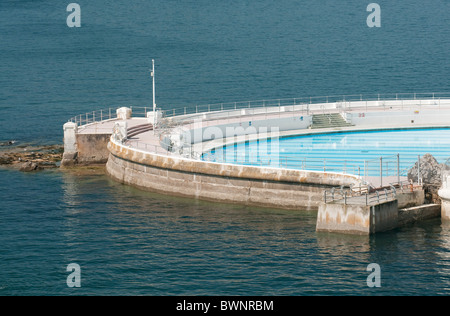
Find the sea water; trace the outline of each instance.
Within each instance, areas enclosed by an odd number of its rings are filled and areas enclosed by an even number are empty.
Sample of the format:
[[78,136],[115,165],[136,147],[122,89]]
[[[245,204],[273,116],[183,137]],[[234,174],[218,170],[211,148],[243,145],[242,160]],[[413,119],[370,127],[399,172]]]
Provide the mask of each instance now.
[[[399,2],[381,2],[381,27],[369,27],[367,23],[369,1],[240,1],[143,1],[77,1],[81,9],[81,27],[68,27],[67,1],[23,1],[1,0],[0,8],[0,141],[17,140],[18,144],[62,143],[62,126],[70,117],[103,108],[127,106],[150,106],[152,101],[150,69],[152,57],[156,63],[156,102],[159,107],[167,109],[211,103],[323,95],[419,92],[441,92],[448,89],[450,38],[448,23],[449,2],[440,0]],[[450,227],[438,218],[369,237],[315,233],[316,213],[217,204],[148,193],[117,183],[102,175],[81,175],[54,170],[27,174],[0,168],[0,295],[229,295],[448,295],[450,291]],[[381,268],[381,287],[369,288],[367,266],[376,262]],[[69,287],[67,267],[73,263],[80,265],[81,287]]]

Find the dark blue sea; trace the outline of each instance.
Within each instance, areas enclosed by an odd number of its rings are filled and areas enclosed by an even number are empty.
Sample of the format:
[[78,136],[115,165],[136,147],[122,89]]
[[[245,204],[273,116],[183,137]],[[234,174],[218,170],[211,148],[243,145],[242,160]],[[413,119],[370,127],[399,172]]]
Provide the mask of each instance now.
[[[66,7],[70,2],[50,0],[30,1],[0,0],[0,141],[16,140],[18,144],[62,144],[62,125],[72,116],[109,107],[132,106],[152,106],[152,92],[150,72],[152,57],[156,64],[156,103],[163,109],[193,107],[197,104],[283,98],[352,94],[449,92],[450,60],[450,2],[445,0],[377,1],[381,8],[381,27],[369,28],[366,22],[368,1],[218,0],[148,0],[120,1],[78,0],[81,10],[81,27],[68,28]],[[82,175],[54,170],[35,173],[25,173],[3,168],[0,172],[0,295],[323,295],[450,295],[450,225],[434,219],[371,237],[363,237],[315,233],[315,212],[287,211],[210,203],[149,193],[116,183],[103,175]],[[366,267],[375,262],[381,267],[381,287],[368,288]],[[73,262],[81,268],[81,287],[68,288],[66,267]]]

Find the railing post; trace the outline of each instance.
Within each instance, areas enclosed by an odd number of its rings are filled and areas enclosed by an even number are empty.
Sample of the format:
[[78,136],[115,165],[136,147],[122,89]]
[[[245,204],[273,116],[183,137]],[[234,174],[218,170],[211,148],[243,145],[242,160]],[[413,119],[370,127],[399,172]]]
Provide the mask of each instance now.
[[364,160],[364,180],[367,181],[368,172],[367,167],[367,160]]
[[418,180],[417,179],[419,186],[421,182],[420,165],[420,155],[418,155],[418,166],[417,170]]
[[382,166],[382,159],[384,158],[380,157],[380,187],[384,186],[383,185],[383,181]]
[[397,155],[397,175],[398,183],[400,183],[400,161],[399,152]]

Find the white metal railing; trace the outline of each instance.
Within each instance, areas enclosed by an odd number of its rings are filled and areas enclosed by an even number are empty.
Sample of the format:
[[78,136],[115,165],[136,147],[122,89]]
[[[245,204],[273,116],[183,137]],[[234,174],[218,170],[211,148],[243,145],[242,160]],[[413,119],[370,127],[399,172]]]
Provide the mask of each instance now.
[[332,188],[329,190],[324,190],[323,199],[324,203],[342,203],[345,205],[353,204],[364,205],[368,206],[369,205],[378,204],[383,202],[392,200],[397,198],[397,189],[393,184],[388,187],[380,188],[372,188],[369,184],[366,192],[360,193],[356,191],[350,190],[346,190],[342,187],[338,188]]
[[[231,102],[201,105],[195,105],[171,109],[164,109],[158,108],[164,118],[208,113],[215,112],[228,112],[236,110],[262,108],[262,113],[269,113],[267,108],[280,108],[271,110],[275,113],[280,111],[308,113],[311,111],[321,111],[324,113],[328,110],[322,105],[314,108],[314,104],[318,104],[337,103],[337,107],[333,108],[342,111],[352,111],[352,106],[349,102],[365,102],[366,109],[370,101],[418,101],[416,102],[403,103],[396,108],[410,105],[421,106],[421,101],[434,100],[436,105],[440,105],[442,100],[450,100],[450,92],[432,92],[428,93],[407,93],[373,94],[336,95],[292,98]],[[72,117],[68,120],[81,126],[105,120],[116,119],[117,117],[116,111],[119,107],[115,108],[111,107],[106,109],[89,112]],[[131,106],[134,115],[146,117],[148,112],[152,111],[153,107]],[[379,103],[376,107],[383,108],[387,105]],[[361,108],[361,104],[358,104],[357,108]],[[239,113],[234,113],[235,116],[239,116]],[[447,101],[444,105],[450,105]],[[248,113],[253,115],[258,113]],[[284,107],[291,107],[287,108],[281,109]]]
[[312,97],[305,97],[262,100],[246,101],[220,103],[201,105],[194,105],[186,107],[176,108],[163,111],[165,117],[181,116],[185,115],[194,114],[244,109],[248,109],[272,107],[277,107],[303,105],[306,111],[309,104],[330,103],[341,103],[360,101],[379,101],[424,100],[435,100],[438,102],[442,99],[450,99],[450,92],[431,92],[429,93],[402,93],[380,94],[365,94],[343,95],[318,96]]
[[[117,119],[117,112],[116,112],[119,107],[115,108],[110,107],[106,109],[98,110],[78,115],[73,117],[68,120],[70,122],[76,123],[79,127],[99,122]],[[141,117],[145,118],[149,112],[153,111],[152,107],[142,107],[130,106],[132,113],[133,117]]]
[[264,157],[256,157],[253,155],[235,155],[235,153],[219,155],[204,153],[201,158],[205,161],[224,163],[230,163],[246,165],[269,166],[280,168],[329,172],[333,172],[356,175],[366,180],[370,178],[376,177],[380,179],[380,184],[383,185],[383,179],[392,179],[394,176],[399,183],[401,178],[406,176],[408,171],[416,164],[417,160],[410,157],[400,159],[400,154],[396,155],[369,160],[357,159],[316,158],[286,156],[277,154],[272,156],[268,155]]

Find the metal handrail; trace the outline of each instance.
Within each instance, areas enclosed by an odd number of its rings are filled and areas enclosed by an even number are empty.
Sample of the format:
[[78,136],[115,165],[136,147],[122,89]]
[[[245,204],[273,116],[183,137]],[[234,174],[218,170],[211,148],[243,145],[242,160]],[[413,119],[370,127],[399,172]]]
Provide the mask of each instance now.
[[[335,188],[328,190],[324,190],[324,203],[341,202],[343,201],[344,205],[351,204],[353,198],[365,197],[364,201],[365,205],[370,205],[373,203],[378,203],[383,202],[383,197],[385,201],[389,201],[389,198],[396,199],[397,195],[395,187],[391,186],[390,188],[380,188],[376,189],[372,192],[366,192],[358,194],[357,192],[350,190],[340,192],[340,196],[336,196],[334,192],[335,192]],[[385,195],[380,195],[380,189]],[[331,195],[331,199],[327,199],[329,195]]]
[[450,92],[430,92],[426,93],[401,93],[379,94],[364,94],[342,95],[317,96],[311,97],[304,97],[254,100],[250,101],[241,101],[221,103],[197,105],[193,105],[185,107],[175,108],[163,111],[166,117],[173,117],[173,116],[224,111],[246,109],[262,107],[277,107],[297,105],[308,105],[318,103],[331,103],[342,102],[341,106],[346,107],[346,102],[366,101],[421,100],[419,99],[430,100],[439,100],[441,99],[450,98]]
[[[97,110],[78,115],[73,117],[67,121],[75,123],[80,127],[89,125],[94,123],[99,122],[117,119],[117,114],[116,110],[121,107],[113,108],[110,107],[105,109]],[[146,118],[148,113],[152,111],[152,107],[141,107],[131,106],[133,116],[141,117]]]
[[[428,92],[426,93],[401,93],[379,94],[365,94],[339,95],[304,97],[247,101],[242,101],[200,105],[194,105],[166,110],[158,109],[162,113],[164,117],[171,117],[192,114],[208,113],[212,112],[272,107],[294,106],[298,105],[302,106],[300,110],[310,112],[310,105],[320,103],[340,103],[339,110],[348,110],[347,102],[366,101],[420,100],[433,100],[450,99],[450,92]],[[77,123],[81,126],[103,120],[104,118],[111,119],[117,118],[116,111],[119,107],[112,107],[104,109],[73,116],[69,121]],[[131,106],[131,108],[138,109],[143,112],[143,117],[153,109],[149,106]],[[382,103],[379,107],[385,107]],[[323,112],[326,108],[321,108]]]

